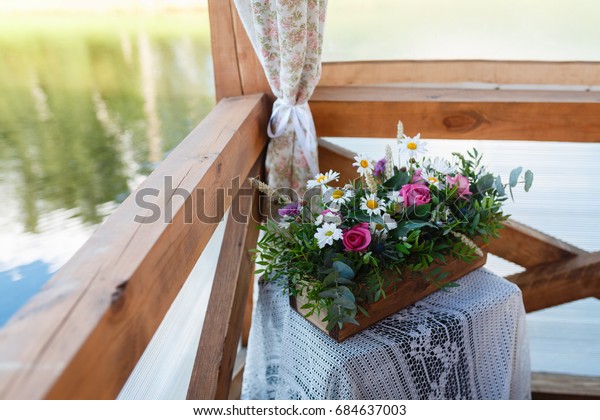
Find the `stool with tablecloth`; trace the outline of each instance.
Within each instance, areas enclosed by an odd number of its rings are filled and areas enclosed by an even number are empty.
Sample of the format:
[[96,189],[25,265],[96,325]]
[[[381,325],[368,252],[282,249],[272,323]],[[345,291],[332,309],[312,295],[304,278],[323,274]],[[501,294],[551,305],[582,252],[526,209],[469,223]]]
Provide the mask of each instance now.
[[484,269],[479,269],[457,281],[460,287],[439,291],[385,319],[339,344],[328,337],[290,308],[288,298],[275,284],[261,284],[252,322],[242,389],[242,399],[530,399],[530,366],[525,314],[521,294],[517,286]]

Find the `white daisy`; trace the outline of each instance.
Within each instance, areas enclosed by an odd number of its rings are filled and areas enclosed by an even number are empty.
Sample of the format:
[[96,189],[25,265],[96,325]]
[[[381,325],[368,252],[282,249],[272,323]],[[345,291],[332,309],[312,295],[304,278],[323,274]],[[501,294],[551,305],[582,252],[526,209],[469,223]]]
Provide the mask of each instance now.
[[341,216],[337,213],[333,211],[329,210],[326,210],[318,216],[315,220],[314,224],[318,226],[322,224],[323,222],[328,223],[332,223],[338,225],[340,225],[342,222]]
[[323,226],[318,228],[314,236],[318,240],[318,244],[319,248],[323,248],[327,245],[332,245],[334,240],[338,240],[342,239],[343,235],[342,230],[337,227],[334,223],[324,223]]
[[362,155],[355,156],[355,160],[356,162],[352,165],[357,167],[357,172],[362,176],[364,176],[373,172],[374,168],[372,161],[368,159],[368,158],[361,154]]
[[453,172],[453,169],[450,163],[450,162],[443,158],[437,157],[432,160],[434,161],[429,160],[427,166],[437,172],[442,174],[447,175]]
[[420,152],[422,154],[428,152],[426,147],[427,143],[421,140],[420,139],[420,133],[413,138],[406,136],[403,138],[399,139],[399,153],[400,157],[407,156],[406,160],[417,157]]
[[380,215],[385,208],[386,203],[383,199],[379,199],[375,194],[370,194],[365,197],[361,197],[361,209],[366,211],[370,215]]
[[325,173],[320,173],[316,176],[314,180],[309,180],[307,183],[308,190],[317,186],[324,186],[330,182],[337,181],[340,175],[339,173],[332,170]]
[[428,170],[422,169],[421,176],[420,174],[421,177],[427,184],[436,186],[438,189],[442,189],[444,185],[444,184],[441,183],[441,178],[432,170]]
[[387,194],[388,199],[390,202],[400,204],[404,202],[404,200],[402,196],[401,195],[400,191],[392,191]]
[[348,189],[342,188],[329,187],[323,195],[323,202],[332,204],[334,208],[339,208],[342,204],[346,204],[350,200],[353,195],[353,191]]
[[370,223],[370,227],[372,232],[375,233],[379,232],[380,233],[387,232],[396,228],[397,228],[397,223],[389,214],[385,213],[383,216],[384,224],[385,225],[383,225],[379,223],[372,222]]

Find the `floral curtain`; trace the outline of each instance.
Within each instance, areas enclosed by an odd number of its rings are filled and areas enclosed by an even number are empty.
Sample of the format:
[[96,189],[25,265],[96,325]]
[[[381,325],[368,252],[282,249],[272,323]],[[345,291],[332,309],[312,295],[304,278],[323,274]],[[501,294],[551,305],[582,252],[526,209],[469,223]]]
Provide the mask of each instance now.
[[268,176],[268,182],[273,188],[290,187],[297,191],[304,191],[306,182],[315,176],[318,171],[317,138],[313,119],[307,102],[312,94],[321,74],[321,56],[327,0],[234,0],[241,18],[260,60],[272,90],[276,97],[268,130],[271,141],[267,152],[266,165]]

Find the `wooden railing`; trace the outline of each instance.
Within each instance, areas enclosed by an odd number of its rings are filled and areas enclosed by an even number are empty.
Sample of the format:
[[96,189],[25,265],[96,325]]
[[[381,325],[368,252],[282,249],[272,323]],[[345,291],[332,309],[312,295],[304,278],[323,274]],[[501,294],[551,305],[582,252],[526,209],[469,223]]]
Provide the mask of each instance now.
[[[49,282],[0,332],[0,399],[47,398],[115,398],[130,374],[218,224],[206,222],[200,214],[221,216],[238,194],[239,184],[233,181],[260,174],[267,140],[265,132],[270,106],[264,94],[222,100],[216,107],[94,234],[78,252]],[[234,330],[229,326],[241,324],[240,311],[224,319],[226,313],[243,306],[251,269],[246,249],[256,236],[256,200],[240,200],[240,214],[255,214],[244,223],[232,219],[228,220],[225,243],[227,252],[222,254],[209,310],[207,325],[224,325],[228,333],[224,339],[217,330],[205,332],[221,354],[235,357],[240,328]],[[151,201],[160,216],[158,221],[133,221],[136,216],[146,216],[135,199],[144,191],[158,193]],[[231,287],[233,278],[243,278],[243,291]],[[220,369],[229,360],[207,358]],[[164,188],[169,176],[174,188]],[[221,376],[208,376],[210,384]],[[236,290],[235,299],[230,299],[229,291]],[[164,220],[172,209],[172,221]],[[228,194],[217,192],[232,189]],[[214,303],[220,305],[215,313]]]

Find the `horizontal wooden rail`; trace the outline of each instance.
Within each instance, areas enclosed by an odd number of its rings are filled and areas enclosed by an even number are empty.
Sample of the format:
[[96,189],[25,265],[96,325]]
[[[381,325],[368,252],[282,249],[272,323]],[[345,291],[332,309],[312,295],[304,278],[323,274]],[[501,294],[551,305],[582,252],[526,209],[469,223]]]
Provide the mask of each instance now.
[[600,295],[600,252],[587,253],[571,258],[537,266],[520,273],[506,277],[519,286],[522,291],[525,308],[527,312],[534,311],[584,298]]
[[580,376],[563,374],[534,372],[532,375],[532,381],[531,386],[534,399],[600,399],[600,377],[594,376]]
[[388,87],[322,87],[316,89],[310,103],[319,137],[375,137],[386,138],[395,137],[397,120],[402,120],[408,134],[413,135],[419,130],[423,137],[432,139],[477,139],[600,142],[600,92],[540,91],[509,91],[462,89],[395,88]]
[[515,221],[510,220],[505,223],[505,228],[500,233],[500,238],[490,241],[490,251],[491,253],[528,269],[542,264],[564,260],[587,253],[585,251],[558,239]]
[[466,82],[485,83],[497,85],[513,84],[546,85],[600,85],[600,62],[564,62],[518,61],[460,60],[423,60],[415,61],[407,60],[405,61],[378,61],[332,62],[324,63],[319,86],[340,86],[406,83],[462,83]]
[[[234,178],[244,179],[263,152],[267,141],[265,131],[270,111],[264,94],[223,100],[190,134],[97,231],[76,254],[49,282],[0,332],[0,399],[79,398],[91,399],[116,397],[153,335],[215,229],[220,213],[229,207],[233,194],[224,194],[220,204],[217,199],[217,191],[230,188]],[[160,214],[160,219],[152,223],[135,223],[134,216],[146,216],[135,198],[142,191],[159,194],[146,197]],[[173,221],[164,220],[167,208],[172,208]],[[216,216],[212,222],[198,216],[199,210],[208,216]],[[174,188],[164,188],[169,181]]]

